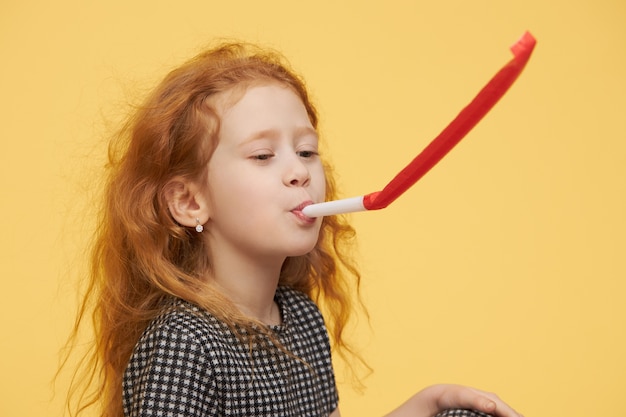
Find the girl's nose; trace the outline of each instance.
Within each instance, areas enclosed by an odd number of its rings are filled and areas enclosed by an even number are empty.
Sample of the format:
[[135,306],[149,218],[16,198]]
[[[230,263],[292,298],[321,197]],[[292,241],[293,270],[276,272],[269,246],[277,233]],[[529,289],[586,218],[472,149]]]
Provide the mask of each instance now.
[[305,164],[296,156],[290,162],[285,174],[285,184],[291,186],[304,186],[308,184],[310,180],[310,174],[309,170]]

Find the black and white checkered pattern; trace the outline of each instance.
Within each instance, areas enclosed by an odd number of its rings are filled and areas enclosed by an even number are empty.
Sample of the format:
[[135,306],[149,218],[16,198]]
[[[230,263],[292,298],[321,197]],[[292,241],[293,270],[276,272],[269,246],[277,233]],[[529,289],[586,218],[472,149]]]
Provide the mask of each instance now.
[[271,327],[283,345],[298,358],[302,359],[306,364],[276,349],[261,348],[251,351],[246,343],[242,344],[226,325],[197,307],[182,300],[177,300],[149,325],[137,344],[124,375],[123,386],[124,415],[128,417],[273,416],[327,416],[337,407],[338,399],[332,367],[329,342],[322,316],[314,303],[302,293],[280,287],[276,294],[276,300],[281,309],[283,325]]
[[477,411],[473,410],[461,409],[451,409],[441,412],[434,417],[491,417],[490,415]]

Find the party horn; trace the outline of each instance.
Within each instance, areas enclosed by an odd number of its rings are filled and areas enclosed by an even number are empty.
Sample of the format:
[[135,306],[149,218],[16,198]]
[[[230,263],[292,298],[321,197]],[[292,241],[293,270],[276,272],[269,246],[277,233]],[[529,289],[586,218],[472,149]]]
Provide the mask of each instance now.
[[381,190],[361,196],[309,205],[302,210],[303,214],[310,217],[317,217],[361,211],[378,210],[386,207],[398,198],[421,178],[449,152],[455,145],[459,143],[474,126],[482,119],[508,90],[525,67],[536,44],[536,39],[527,31],[510,49],[514,56],[507,64],[500,69],[475,97],[437,137],[425,148]]

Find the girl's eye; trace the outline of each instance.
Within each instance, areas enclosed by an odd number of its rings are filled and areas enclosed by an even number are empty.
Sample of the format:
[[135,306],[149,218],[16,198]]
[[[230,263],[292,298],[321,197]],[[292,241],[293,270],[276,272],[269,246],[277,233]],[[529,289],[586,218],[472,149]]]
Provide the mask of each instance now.
[[271,154],[260,154],[256,155],[253,155],[251,158],[255,160],[262,161],[266,161],[270,159],[270,158],[274,156]]
[[319,154],[317,153],[319,152],[307,150],[302,150],[304,151],[298,151],[297,154],[301,157],[306,158],[310,158],[315,156]]

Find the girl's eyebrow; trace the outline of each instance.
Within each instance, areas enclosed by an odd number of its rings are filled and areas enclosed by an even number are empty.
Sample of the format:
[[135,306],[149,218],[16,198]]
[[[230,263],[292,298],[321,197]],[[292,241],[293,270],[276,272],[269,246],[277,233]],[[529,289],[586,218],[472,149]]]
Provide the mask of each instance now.
[[[247,144],[256,140],[263,139],[275,140],[280,138],[281,133],[279,129],[271,128],[267,129],[264,129],[253,133],[244,140],[241,145]],[[318,133],[313,127],[309,126],[301,126],[295,128],[292,133],[293,137],[297,139],[306,136],[314,136],[317,141],[318,139]]]

